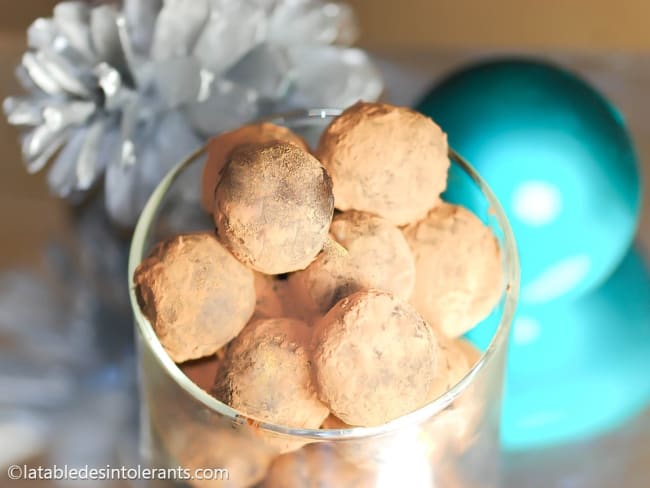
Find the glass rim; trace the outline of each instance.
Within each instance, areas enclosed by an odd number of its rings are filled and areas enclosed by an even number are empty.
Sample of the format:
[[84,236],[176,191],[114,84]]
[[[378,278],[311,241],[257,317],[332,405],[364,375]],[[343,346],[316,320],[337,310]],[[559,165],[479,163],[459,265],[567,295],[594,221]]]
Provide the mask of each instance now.
[[[235,423],[253,425],[256,429],[270,432],[277,435],[313,440],[346,440],[373,437],[391,433],[413,425],[417,425],[441,412],[465,391],[479,371],[483,370],[507,339],[517,305],[519,289],[519,259],[512,229],[501,205],[487,184],[470,164],[450,147],[449,158],[467,173],[487,199],[490,209],[503,233],[504,288],[500,298],[504,303],[498,326],[492,337],[488,346],[479,359],[463,378],[443,394],[420,408],[381,425],[368,427],[353,427],[345,429],[306,429],[294,428],[263,421],[232,408],[209,394],[188,378],[166,352],[159,340],[151,324],[139,307],[133,282],[134,271],[144,258],[144,247],[160,207],[160,203],[172,184],[183,170],[206,153],[207,142],[174,166],[164,177],[150,196],[137,221],[130,248],[128,266],[129,294],[138,332],[156,357],[158,363],[183,391],[204,407],[228,418]],[[335,117],[341,113],[343,109],[325,108],[295,110],[262,118],[257,122],[281,123],[299,119],[311,119]]]

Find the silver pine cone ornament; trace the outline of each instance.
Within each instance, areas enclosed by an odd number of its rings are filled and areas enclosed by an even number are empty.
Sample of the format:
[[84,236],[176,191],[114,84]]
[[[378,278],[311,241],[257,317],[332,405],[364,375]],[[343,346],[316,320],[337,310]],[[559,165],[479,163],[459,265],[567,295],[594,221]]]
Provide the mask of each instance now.
[[382,92],[382,80],[364,51],[348,47],[357,37],[356,21],[349,5],[321,0],[125,0],[121,7],[111,4],[90,5],[76,1],[62,2],[55,7],[52,18],[38,18],[27,30],[28,47],[16,74],[27,95],[7,98],[3,106],[9,122],[24,129],[21,135],[22,153],[27,170],[34,174],[49,164],[48,181],[51,191],[63,198],[78,200],[103,179],[105,204],[111,219],[120,226],[131,227],[154,187],[172,166],[211,135],[240,125],[261,116],[302,106],[325,106],[344,107],[360,99],[376,100]]

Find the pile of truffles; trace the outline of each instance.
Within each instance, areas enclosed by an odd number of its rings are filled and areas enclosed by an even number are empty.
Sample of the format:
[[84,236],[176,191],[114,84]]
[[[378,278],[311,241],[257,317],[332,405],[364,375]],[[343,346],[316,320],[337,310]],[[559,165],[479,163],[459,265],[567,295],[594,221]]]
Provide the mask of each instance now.
[[[201,206],[213,217],[214,228],[201,233],[180,235],[159,244],[135,272],[134,280],[140,305],[168,354],[196,384],[239,412],[265,422],[298,429],[381,425],[426,405],[458,382],[481,356],[471,345],[458,338],[488,316],[502,293],[502,269],[499,245],[489,229],[467,209],[441,200],[450,166],[446,136],[432,120],[405,107],[360,102],[346,110],[328,126],[312,154],[306,142],[288,129],[267,123],[248,125],[211,139],[201,182]],[[283,472],[294,458],[286,456],[303,446],[275,440],[268,442],[280,457],[270,473]],[[274,484],[272,474],[263,486],[295,486]],[[305,457],[317,452],[305,446]]]

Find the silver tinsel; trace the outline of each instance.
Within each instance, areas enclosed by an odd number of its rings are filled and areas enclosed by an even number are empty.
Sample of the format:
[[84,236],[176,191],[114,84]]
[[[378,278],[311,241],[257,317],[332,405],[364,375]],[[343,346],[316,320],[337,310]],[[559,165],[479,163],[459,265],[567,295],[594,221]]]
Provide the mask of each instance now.
[[52,191],[60,197],[78,199],[104,176],[105,202],[110,217],[119,225],[132,226],[152,189],[175,162],[202,143],[206,137],[269,113],[302,106],[346,106],[360,99],[375,100],[382,92],[381,78],[364,51],[346,47],[358,37],[354,14],[346,4],[317,0],[125,0],[121,9],[107,4],[92,6],[78,1],[62,2],[55,7],[53,17],[37,19],[28,30],[28,48],[16,73],[28,95],[7,98],[3,104],[9,123],[26,128],[22,135],[22,153],[28,171],[34,173],[52,161],[47,178]]
[[[101,200],[94,200],[76,211],[75,225],[65,235],[50,241],[44,251],[44,260],[38,271],[17,269],[0,272],[0,439],[12,439],[12,442],[0,442],[0,469],[38,457],[47,465],[59,465],[103,467],[107,464],[136,464],[136,393],[132,321],[128,297],[126,270],[128,244],[108,224]],[[107,482],[88,482],[76,486],[112,486]],[[73,481],[58,480],[58,486],[72,486]]]

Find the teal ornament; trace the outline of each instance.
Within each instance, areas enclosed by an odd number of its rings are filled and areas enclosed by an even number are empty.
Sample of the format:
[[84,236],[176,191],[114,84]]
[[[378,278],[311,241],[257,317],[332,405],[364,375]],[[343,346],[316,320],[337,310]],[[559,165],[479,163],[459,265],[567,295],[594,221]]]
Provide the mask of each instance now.
[[[505,59],[476,64],[452,74],[437,85],[416,107],[434,119],[448,134],[450,145],[471,163],[490,185],[506,211],[517,239],[521,262],[521,303],[531,305],[576,298],[597,287],[616,267],[630,246],[637,222],[641,199],[636,154],[622,118],[615,108],[588,84],[567,71],[550,64],[524,59]],[[452,183],[455,176],[452,172],[446,199],[472,207],[474,198]]]
[[[641,188],[636,155],[621,114],[585,81],[554,65],[526,59],[504,59],[475,64],[455,72],[437,85],[418,105],[418,109],[435,120],[448,134],[450,146],[470,161],[492,188],[512,224],[521,260],[521,285],[520,302],[514,323],[509,354],[502,425],[503,442],[507,449],[521,449],[587,437],[615,427],[650,404],[650,277],[641,257],[630,249],[640,211]],[[464,176],[452,168],[445,200],[467,206],[485,220],[492,216],[478,196],[461,183]],[[498,318],[493,314],[468,334],[468,338],[483,350],[488,345]]]
[[508,362],[502,423],[502,439],[505,448],[513,450],[551,444],[594,435],[618,427],[627,419],[643,410],[650,402],[650,276],[647,268],[637,252],[630,250],[621,265],[607,282],[597,290],[574,301],[520,308],[514,323]]

